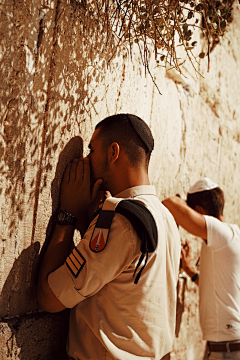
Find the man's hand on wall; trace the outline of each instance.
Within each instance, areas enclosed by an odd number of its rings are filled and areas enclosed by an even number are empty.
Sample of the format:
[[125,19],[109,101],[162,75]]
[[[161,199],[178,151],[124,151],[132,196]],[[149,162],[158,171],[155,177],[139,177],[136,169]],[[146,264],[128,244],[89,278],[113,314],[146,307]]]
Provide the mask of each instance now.
[[95,201],[103,181],[102,179],[98,179],[95,183],[91,192],[90,183],[90,170],[89,161],[88,157],[83,159],[74,159],[72,163],[69,163],[65,171],[62,182],[61,186],[60,201],[60,209],[63,209],[67,211],[77,218],[79,218],[81,213],[85,212]]
[[187,239],[181,250],[181,260],[182,268],[191,278],[196,272],[193,267],[192,264],[192,249],[188,240]]

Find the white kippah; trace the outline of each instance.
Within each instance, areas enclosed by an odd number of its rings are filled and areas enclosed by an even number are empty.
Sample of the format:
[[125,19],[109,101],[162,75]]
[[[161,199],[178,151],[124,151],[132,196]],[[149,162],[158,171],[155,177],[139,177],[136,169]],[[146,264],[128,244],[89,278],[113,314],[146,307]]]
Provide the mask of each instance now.
[[191,194],[207,190],[211,190],[215,188],[219,187],[218,184],[217,184],[209,178],[205,177],[196,182],[193,186],[191,186],[188,192],[190,194]]

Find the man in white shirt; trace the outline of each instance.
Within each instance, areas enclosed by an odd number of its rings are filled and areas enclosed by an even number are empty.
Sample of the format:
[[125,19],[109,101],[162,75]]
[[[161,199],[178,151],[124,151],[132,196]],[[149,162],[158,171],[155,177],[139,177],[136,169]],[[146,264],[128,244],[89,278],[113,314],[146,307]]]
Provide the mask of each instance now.
[[162,202],[173,215],[177,223],[192,234],[203,239],[200,260],[200,273],[196,272],[191,263],[191,250],[188,240],[182,250],[182,265],[184,270],[199,287],[199,297],[200,323],[203,334],[203,339],[207,341],[207,345],[205,359],[240,359],[240,230],[237,225],[225,223],[223,218],[224,198],[224,194],[217,184],[208,178],[202,178],[189,189],[186,202],[177,197],[168,198]]
[[[67,166],[63,179],[60,197],[60,209],[57,216],[55,230],[41,265],[38,283],[38,301],[41,309],[51,312],[57,312],[71,307],[67,352],[70,359],[87,360],[110,360],[114,359],[125,360],[152,359],[159,360],[171,351],[174,338],[176,307],[176,289],[180,252],[180,240],[175,221],[169,211],[161,204],[156,195],[154,187],[150,185],[148,175],[148,165],[153,146],[153,139],[150,129],[142,119],[130,114],[118,114],[105,119],[97,125],[89,145],[90,153],[86,159],[77,159]],[[98,215],[93,219],[79,244],[71,251],[73,235],[77,219],[94,204],[100,189],[111,193],[113,197],[106,199]]]

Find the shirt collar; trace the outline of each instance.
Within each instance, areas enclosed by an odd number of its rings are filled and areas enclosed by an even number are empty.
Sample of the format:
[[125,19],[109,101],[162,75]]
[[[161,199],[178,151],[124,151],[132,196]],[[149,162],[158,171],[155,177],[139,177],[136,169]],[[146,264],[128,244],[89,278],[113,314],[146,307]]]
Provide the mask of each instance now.
[[154,186],[152,185],[139,185],[141,186],[137,186],[130,188],[129,188],[115,195],[116,198],[131,198],[140,195],[156,195],[156,191]]

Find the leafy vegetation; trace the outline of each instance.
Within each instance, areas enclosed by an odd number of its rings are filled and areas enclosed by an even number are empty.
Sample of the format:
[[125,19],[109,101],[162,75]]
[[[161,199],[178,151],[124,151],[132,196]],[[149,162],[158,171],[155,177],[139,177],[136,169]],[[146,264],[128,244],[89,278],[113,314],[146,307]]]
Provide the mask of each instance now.
[[[107,0],[101,0],[97,2],[98,16],[107,26],[108,30],[113,32],[117,38],[117,44],[116,49],[123,44],[128,44],[131,52],[134,42],[138,45],[142,61],[145,67],[148,68],[148,61],[150,53],[154,47],[155,58],[159,66],[164,66],[169,65],[177,70],[181,73],[181,66],[188,58],[195,69],[200,59],[208,55],[208,64],[210,59],[210,52],[214,48],[226,31],[227,26],[232,20],[232,10],[233,0],[117,0],[113,1]],[[194,51],[197,45],[197,40],[193,39],[194,32],[199,31],[207,41],[207,53],[201,52],[195,55]],[[179,56],[179,53],[184,54],[179,48],[180,46],[184,51],[185,59]]]

